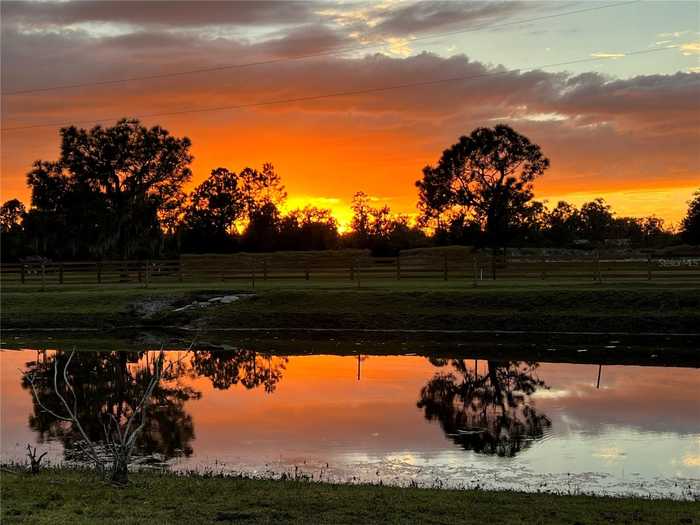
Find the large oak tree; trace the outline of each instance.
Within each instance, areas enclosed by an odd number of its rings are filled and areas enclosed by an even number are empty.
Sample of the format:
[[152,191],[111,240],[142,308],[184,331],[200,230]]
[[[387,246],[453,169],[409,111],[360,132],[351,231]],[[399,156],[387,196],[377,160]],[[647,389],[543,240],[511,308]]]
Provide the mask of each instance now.
[[56,162],[36,161],[26,180],[32,191],[32,213],[37,216],[37,236],[60,236],[51,243],[60,255],[62,247],[67,249],[69,255],[88,254],[100,256],[108,255],[124,257],[151,252],[156,249],[162,236],[162,228],[184,199],[182,185],[191,178],[190,163],[193,158],[190,153],[191,140],[172,136],[159,125],[148,129],[137,120],[122,119],[111,127],[96,126],[89,130],[70,126],[61,129],[61,154]]
[[539,146],[507,125],[498,125],[493,128],[477,128],[468,136],[461,136],[459,141],[443,152],[436,166],[426,166],[423,171],[423,178],[416,183],[419,190],[419,206],[424,224],[432,223],[439,229],[449,226],[450,218],[457,216],[466,217],[481,225],[485,241],[491,245],[504,245],[510,233],[527,214],[527,207],[533,196],[533,181],[549,167],[549,161],[543,154]]

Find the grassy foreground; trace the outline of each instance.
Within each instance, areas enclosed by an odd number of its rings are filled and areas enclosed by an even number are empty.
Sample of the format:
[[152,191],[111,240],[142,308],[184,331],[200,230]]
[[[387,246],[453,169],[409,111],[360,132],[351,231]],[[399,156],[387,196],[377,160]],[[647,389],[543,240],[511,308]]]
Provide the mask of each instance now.
[[402,488],[360,485],[335,485],[319,483],[221,478],[145,473],[133,473],[131,485],[123,489],[114,488],[98,480],[89,472],[62,470],[47,470],[36,476],[4,469],[0,478],[2,491],[2,523],[62,524],[67,523],[152,523],[397,523],[602,524],[619,523],[682,524],[700,523],[700,504],[687,502],[500,492]]
[[[491,283],[474,289],[466,282],[371,282],[358,289],[347,282],[274,283],[268,281],[254,288],[227,283],[208,285],[179,285],[146,289],[141,287],[115,286],[72,288],[49,287],[46,291],[17,287],[3,289],[1,319],[3,328],[88,328],[102,330],[130,325],[169,326],[200,326],[212,328],[328,328],[373,329],[494,330],[628,332],[697,332],[700,315],[700,287],[696,284],[637,283],[600,285]],[[173,312],[177,307],[212,296],[238,292],[255,293],[252,297],[231,304]]]

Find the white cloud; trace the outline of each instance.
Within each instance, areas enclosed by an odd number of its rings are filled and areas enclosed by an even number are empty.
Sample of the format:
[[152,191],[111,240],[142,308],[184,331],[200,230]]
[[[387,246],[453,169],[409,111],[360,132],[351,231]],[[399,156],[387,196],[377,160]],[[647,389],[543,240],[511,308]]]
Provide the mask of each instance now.
[[624,53],[611,53],[601,52],[597,52],[595,53],[591,53],[590,57],[597,58],[602,58],[615,59],[622,58],[626,56]]

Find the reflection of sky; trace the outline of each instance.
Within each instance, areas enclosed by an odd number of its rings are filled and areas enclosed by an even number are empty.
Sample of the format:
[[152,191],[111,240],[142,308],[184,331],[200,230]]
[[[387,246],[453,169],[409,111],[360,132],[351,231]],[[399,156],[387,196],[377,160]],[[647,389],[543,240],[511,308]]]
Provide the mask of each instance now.
[[[228,390],[213,390],[207,378],[198,378],[192,383],[203,394],[201,400],[187,402],[185,408],[193,417],[195,430],[194,457],[179,463],[182,468],[218,465],[233,469],[282,470],[296,464],[311,470],[329,465],[339,478],[380,476],[386,480],[424,479],[509,487],[525,480],[525,486],[560,483],[571,474],[582,491],[604,486],[611,490],[631,491],[645,483],[663,492],[678,478],[694,478],[700,486],[700,401],[697,397],[699,369],[603,366],[601,388],[596,390],[597,365],[542,364],[536,373],[551,388],[534,395],[536,409],[553,420],[544,437],[513,458],[500,458],[464,451],[444,435],[438,424],[426,421],[416,405],[421,389],[438,369],[422,357],[372,356],[362,362],[362,379],[358,383],[356,357],[312,356],[291,358],[274,395],[235,386]],[[35,438],[26,426],[31,407],[29,393],[20,389],[18,368],[34,358],[35,353],[2,351],[2,459],[22,456],[24,446]],[[480,373],[486,363],[479,362]]]

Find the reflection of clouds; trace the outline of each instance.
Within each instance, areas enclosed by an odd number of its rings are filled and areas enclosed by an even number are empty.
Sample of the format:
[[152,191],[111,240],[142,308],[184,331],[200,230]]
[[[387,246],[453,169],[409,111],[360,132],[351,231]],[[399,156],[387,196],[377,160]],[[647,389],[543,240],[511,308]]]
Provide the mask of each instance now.
[[600,458],[610,463],[615,462],[621,458],[626,456],[626,453],[621,449],[617,447],[606,447],[597,450],[593,452],[593,456]]
[[682,461],[685,466],[696,467],[700,467],[700,455],[696,455],[688,454],[684,456]]
[[566,398],[572,396],[572,391],[568,389],[547,389],[545,390],[539,390],[532,394],[533,399],[551,399]]
[[587,433],[604,433],[608,425],[619,428],[628,428],[646,431],[681,434],[700,434],[700,423],[695,415],[700,411],[700,402],[696,394],[700,371],[695,369],[643,367],[603,366],[601,388],[596,388],[597,365],[580,365],[574,368],[569,365],[541,364],[540,375],[551,386],[550,393],[540,390],[534,395],[543,411],[550,414],[553,419],[565,423],[568,427],[585,428]]

